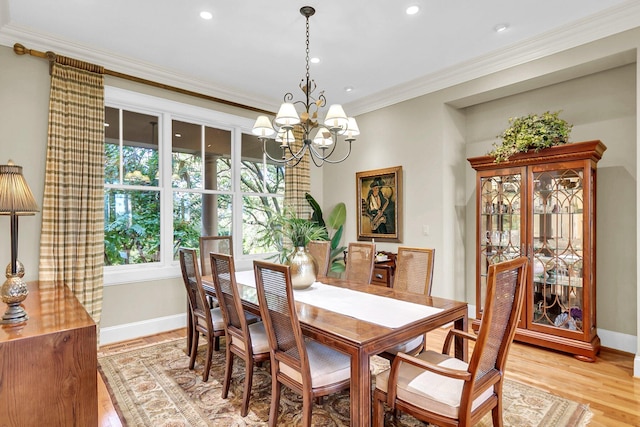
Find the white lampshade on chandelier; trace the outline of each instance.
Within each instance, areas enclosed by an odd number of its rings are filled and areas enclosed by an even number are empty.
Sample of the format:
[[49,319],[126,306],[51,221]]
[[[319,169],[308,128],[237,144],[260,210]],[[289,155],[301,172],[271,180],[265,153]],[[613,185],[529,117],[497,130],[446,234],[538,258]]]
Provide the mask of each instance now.
[[[300,8],[300,12],[306,19],[306,78],[301,81],[300,88],[305,95],[305,100],[293,101],[294,96],[290,92],[285,94],[284,100],[273,122],[266,116],[262,115],[257,118],[253,128],[253,132],[263,144],[263,152],[271,161],[291,167],[296,166],[303,158],[308,150],[311,159],[316,166],[322,166],[324,162],[331,163],[338,163],[343,161],[351,154],[351,144],[360,133],[354,117],[347,117],[341,105],[337,104],[329,106],[322,126],[318,117],[319,109],[326,105],[326,99],[322,90],[315,99],[313,93],[317,87],[314,80],[310,79],[309,68],[309,17],[315,15],[315,8],[308,6]],[[339,136],[343,137],[348,146],[348,150],[345,156],[339,159],[330,159],[336,148]],[[272,138],[278,143],[282,151],[282,159],[277,159],[268,154],[267,144]],[[291,147],[294,140],[293,129],[298,124],[303,132],[302,147],[297,149]],[[299,115],[296,110],[296,105],[301,106],[303,110]]]

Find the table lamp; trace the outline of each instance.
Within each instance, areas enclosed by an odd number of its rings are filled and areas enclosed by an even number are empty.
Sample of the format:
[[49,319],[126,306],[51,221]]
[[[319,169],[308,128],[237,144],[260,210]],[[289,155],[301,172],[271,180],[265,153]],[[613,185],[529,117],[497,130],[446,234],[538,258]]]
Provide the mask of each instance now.
[[10,215],[11,229],[11,262],[6,271],[6,280],[0,289],[1,300],[9,306],[2,318],[2,324],[12,324],[24,322],[29,318],[21,305],[28,295],[28,290],[26,284],[23,280],[24,272],[24,266],[17,260],[18,246],[18,215],[34,215],[38,210],[37,204],[31,191],[22,174],[22,167],[14,164],[10,159],[7,165],[0,165],[0,215]]

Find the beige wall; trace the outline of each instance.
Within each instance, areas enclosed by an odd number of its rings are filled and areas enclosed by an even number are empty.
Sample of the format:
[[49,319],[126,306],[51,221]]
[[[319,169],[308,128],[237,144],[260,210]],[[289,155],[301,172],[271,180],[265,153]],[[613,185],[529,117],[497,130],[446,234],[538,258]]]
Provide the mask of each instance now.
[[[353,146],[353,155],[343,163],[313,171],[312,191],[327,212],[338,202],[346,202],[348,215],[343,242],[356,239],[355,172],[401,165],[404,173],[403,228],[402,245],[436,247],[436,260],[433,294],[474,302],[473,251],[474,222],[473,201],[474,197],[473,172],[465,158],[485,153],[512,115],[563,109],[562,117],[575,124],[572,140],[601,139],[609,147],[599,165],[598,230],[598,327],[615,333],[636,335],[637,316],[636,239],[636,149],[637,131],[636,90],[637,70],[635,65],[619,66],[631,56],[635,60],[635,51],[640,43],[640,29],[597,42],[359,116],[358,120],[362,133]],[[25,167],[25,175],[37,199],[42,200],[46,144],[49,76],[46,60],[17,56],[8,48],[0,46],[0,162],[10,158]],[[103,327],[115,326],[183,313],[185,305],[180,280],[124,284],[105,287]],[[36,279],[41,216],[20,218],[20,259],[25,263],[28,279]],[[255,114],[110,78],[109,84],[251,117]],[[8,220],[0,216],[0,235],[6,236],[0,247],[0,262],[9,260]],[[377,242],[380,250],[395,250],[397,243]]]
[[[607,337],[605,345],[635,351],[638,319],[637,301],[636,198],[636,146],[637,140],[636,53],[640,38],[640,30],[636,29],[605,39],[372,112],[358,116],[361,134],[355,144],[353,155],[341,167],[325,168],[323,204],[330,206],[343,200],[349,208],[344,240],[356,240],[355,172],[401,165],[404,173],[403,245],[436,248],[433,295],[475,301],[475,207],[475,174],[465,158],[486,154],[499,133],[508,126],[508,117],[537,112],[563,110],[562,117],[574,124],[572,141],[600,139],[609,147],[598,167],[598,227],[597,292],[598,326]],[[399,244],[378,242],[379,249],[394,250]]]

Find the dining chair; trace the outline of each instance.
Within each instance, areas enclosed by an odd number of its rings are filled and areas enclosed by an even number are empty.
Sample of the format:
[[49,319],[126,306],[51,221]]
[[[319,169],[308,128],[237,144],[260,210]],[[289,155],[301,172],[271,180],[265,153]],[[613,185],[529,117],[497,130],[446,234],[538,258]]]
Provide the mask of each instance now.
[[188,296],[190,317],[192,326],[191,333],[190,348],[188,352],[190,356],[189,369],[194,369],[199,339],[201,333],[207,338],[207,351],[203,376],[203,381],[207,382],[208,380],[213,350],[219,351],[219,337],[225,334],[223,315],[219,307],[215,308],[211,308],[208,303],[202,283],[197,261],[196,249],[180,248],[179,252],[180,262],[183,279]]
[[[206,276],[211,275],[211,267],[208,255],[210,252],[223,253],[233,255],[232,251],[233,249],[232,240],[232,236],[201,236],[199,239],[199,244],[200,266],[201,276]],[[188,306],[187,313],[187,352],[190,356],[192,330],[191,315],[189,312],[190,308]],[[213,296],[207,295],[207,301],[211,307],[218,307],[218,302]]]
[[371,282],[375,258],[375,244],[370,242],[350,242],[348,248],[346,262],[345,278],[354,282],[365,283],[369,284]]
[[271,365],[272,387],[271,404],[269,416],[269,427],[276,426],[280,403],[281,385],[288,387],[303,396],[302,422],[305,427],[311,426],[313,400],[350,387],[350,357],[319,342],[312,340],[305,340],[298,319],[291,281],[290,266],[255,260],[254,265],[255,279],[259,305],[271,350]]
[[[477,336],[466,331],[451,329],[444,342],[442,353],[429,350],[415,357],[398,352],[390,368],[377,375],[374,396],[373,426],[380,427],[384,425],[384,402],[393,411],[400,410],[424,421],[446,427],[475,425],[488,411],[492,411],[493,426],[502,426],[502,393],[505,363],[516,329],[522,307],[528,258],[522,257],[491,265],[488,270],[486,300],[480,327]],[[473,352],[468,363],[448,355],[453,338],[475,340]]]
[[[393,285],[393,289],[431,296],[435,249],[407,247],[398,247],[396,262],[395,276]],[[400,352],[415,356],[423,350],[426,342],[426,334],[424,334],[397,345],[380,354],[380,356],[392,361],[396,354]]]
[[[248,413],[252,385],[254,365],[270,359],[270,348],[263,322],[250,322],[247,318],[247,314],[243,309],[235,278],[235,268],[232,256],[211,252],[210,257],[210,263],[215,291],[223,314],[226,339],[226,359],[225,374],[222,391],[222,398],[227,398],[232,376],[235,355],[244,360],[245,370],[245,376],[243,396],[240,416],[245,417]],[[254,321],[255,316],[250,315]]]
[[313,240],[308,243],[307,247],[310,253],[316,261],[317,267],[317,277],[326,277],[329,270],[330,259],[331,245],[330,241]]
[[210,275],[212,274],[209,256],[210,252],[226,254],[233,256],[233,245],[232,236],[201,236],[199,239],[199,247],[201,271],[202,276]]

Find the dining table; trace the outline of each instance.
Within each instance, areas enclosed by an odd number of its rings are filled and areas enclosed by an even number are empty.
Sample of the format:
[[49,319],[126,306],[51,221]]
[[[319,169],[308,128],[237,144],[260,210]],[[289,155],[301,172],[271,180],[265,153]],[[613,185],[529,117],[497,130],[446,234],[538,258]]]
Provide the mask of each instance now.
[[[370,357],[427,332],[452,323],[456,329],[468,330],[468,303],[448,299],[411,293],[380,286],[353,282],[324,276],[321,282],[316,282],[307,289],[294,291],[298,318],[304,335],[350,356],[351,362],[350,405],[350,426],[371,426],[372,391],[371,384]],[[236,281],[244,309],[260,316],[254,271],[236,271]],[[464,340],[456,339],[454,348],[455,356],[465,362],[468,358],[468,347]],[[211,276],[202,276],[202,283],[206,293],[215,297],[215,291]]]

